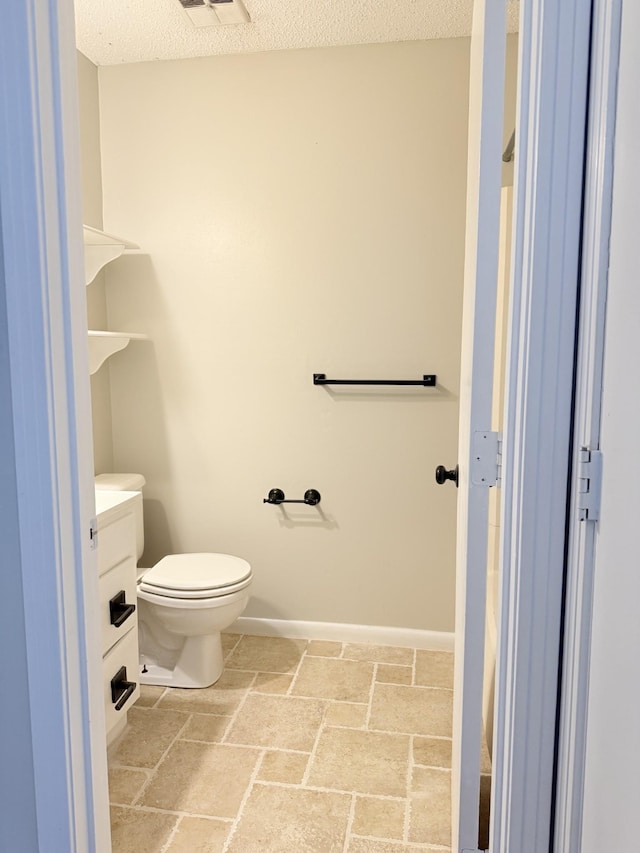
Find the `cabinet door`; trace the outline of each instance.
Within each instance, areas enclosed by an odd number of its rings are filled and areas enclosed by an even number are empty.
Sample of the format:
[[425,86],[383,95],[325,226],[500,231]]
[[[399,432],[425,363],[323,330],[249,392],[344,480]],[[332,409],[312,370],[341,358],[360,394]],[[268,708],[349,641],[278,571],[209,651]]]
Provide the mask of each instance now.
[[100,615],[102,639],[102,654],[106,654],[113,645],[130,630],[137,627],[136,563],[132,556],[127,558],[100,576]]
[[136,548],[136,540],[135,519],[132,511],[127,513],[104,525],[99,522],[98,531],[98,569],[100,575],[110,570],[127,558],[133,558],[134,564],[134,578],[135,576]]
[[137,630],[132,629],[104,656],[103,663],[103,678],[105,713],[107,735],[126,715],[127,711],[140,695],[140,687],[138,677],[139,668]]

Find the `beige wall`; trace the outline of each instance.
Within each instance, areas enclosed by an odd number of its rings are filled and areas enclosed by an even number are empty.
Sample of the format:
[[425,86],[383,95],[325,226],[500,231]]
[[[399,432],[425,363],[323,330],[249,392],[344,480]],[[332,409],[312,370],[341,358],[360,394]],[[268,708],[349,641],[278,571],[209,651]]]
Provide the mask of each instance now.
[[[102,188],[98,76],[97,67],[81,53],[77,51],[80,124],[80,139],[83,206],[83,223],[96,228],[102,228]],[[96,473],[112,470],[113,460],[109,374],[109,366],[105,365],[99,372],[91,377],[93,426],[94,462]],[[104,285],[104,276],[101,272],[87,290],[88,327],[94,329],[107,329],[107,312]]]
[[[453,630],[456,490],[434,484],[434,466],[456,462],[467,125],[468,39],[283,52],[100,68],[100,86],[105,228],[140,243],[147,255],[123,257],[107,269],[108,328],[147,332],[154,343],[134,343],[111,359],[114,469],[140,471],[146,476],[147,565],[169,551],[221,550],[246,556],[255,568],[255,584],[247,615]],[[329,390],[311,385],[313,371],[337,377],[399,378],[438,373],[438,389]],[[283,510],[261,503],[272,486],[298,498],[310,486],[322,492],[321,507]]]
[[99,106],[98,68],[85,56],[77,50],[78,85],[79,101],[83,213],[84,224],[97,228],[102,228],[102,187]]

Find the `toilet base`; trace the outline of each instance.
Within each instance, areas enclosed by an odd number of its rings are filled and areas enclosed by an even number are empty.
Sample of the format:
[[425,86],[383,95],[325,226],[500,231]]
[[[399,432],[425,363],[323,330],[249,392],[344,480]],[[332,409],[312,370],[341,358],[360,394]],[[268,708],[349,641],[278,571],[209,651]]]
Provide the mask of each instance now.
[[186,637],[174,665],[168,666],[154,659],[153,653],[145,653],[141,648],[139,676],[140,684],[185,688],[202,688],[210,686],[220,678],[223,670],[223,658],[220,632],[217,633]]

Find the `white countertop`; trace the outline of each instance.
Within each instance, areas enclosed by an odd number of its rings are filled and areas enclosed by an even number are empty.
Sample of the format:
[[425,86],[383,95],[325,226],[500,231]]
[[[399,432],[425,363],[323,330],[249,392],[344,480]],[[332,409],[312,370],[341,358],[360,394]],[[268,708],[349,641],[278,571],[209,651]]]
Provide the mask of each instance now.
[[137,500],[142,500],[141,493],[136,491],[112,491],[95,489],[95,498],[96,514],[99,525],[107,520],[110,515],[114,515],[128,503],[133,503]]

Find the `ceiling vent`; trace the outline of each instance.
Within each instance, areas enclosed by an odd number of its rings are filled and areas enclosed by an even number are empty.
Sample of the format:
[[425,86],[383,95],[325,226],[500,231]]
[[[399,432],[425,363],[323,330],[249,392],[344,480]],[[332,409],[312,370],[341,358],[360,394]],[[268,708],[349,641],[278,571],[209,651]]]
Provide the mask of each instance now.
[[179,0],[182,7],[194,26],[202,27],[249,23],[250,18],[242,0]]

